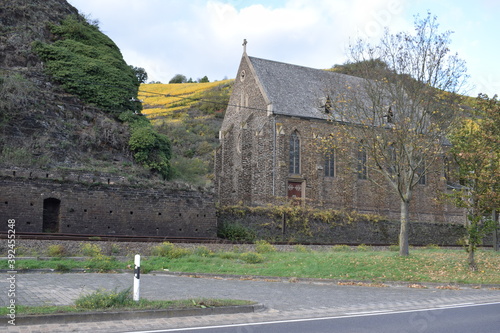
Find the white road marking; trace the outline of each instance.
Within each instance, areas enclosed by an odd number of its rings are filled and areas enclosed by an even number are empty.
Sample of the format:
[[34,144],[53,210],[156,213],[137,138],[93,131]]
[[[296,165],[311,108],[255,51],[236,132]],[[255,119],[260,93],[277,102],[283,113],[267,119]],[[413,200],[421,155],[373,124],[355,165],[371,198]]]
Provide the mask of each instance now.
[[283,320],[264,322],[262,322],[222,325],[210,326],[169,329],[165,329],[142,331],[130,331],[124,333],[156,333],[179,332],[193,330],[199,330],[225,328],[264,325],[275,324],[290,323],[314,321],[325,320],[361,317],[365,316],[388,315],[414,312],[437,311],[441,311],[444,309],[483,306],[500,304],[500,302],[493,302],[489,303],[464,303],[458,304],[431,308],[407,310],[390,310],[372,311],[364,313],[346,313],[342,315],[328,317],[310,318],[299,319]]

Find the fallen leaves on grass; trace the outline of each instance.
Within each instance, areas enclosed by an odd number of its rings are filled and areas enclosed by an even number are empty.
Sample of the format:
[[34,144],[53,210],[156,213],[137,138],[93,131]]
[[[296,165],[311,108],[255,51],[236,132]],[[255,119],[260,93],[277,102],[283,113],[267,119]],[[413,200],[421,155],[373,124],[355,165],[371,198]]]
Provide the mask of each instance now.
[[409,283],[408,288],[423,289],[428,289],[428,287],[421,284],[416,283],[414,284],[410,284]]
[[388,287],[388,285],[381,283],[372,283],[360,282],[348,281],[342,282],[338,282],[337,285],[344,286],[359,286],[372,287],[383,288]]
[[459,290],[461,289],[457,286],[447,285],[445,286],[437,286],[436,289],[447,290]]

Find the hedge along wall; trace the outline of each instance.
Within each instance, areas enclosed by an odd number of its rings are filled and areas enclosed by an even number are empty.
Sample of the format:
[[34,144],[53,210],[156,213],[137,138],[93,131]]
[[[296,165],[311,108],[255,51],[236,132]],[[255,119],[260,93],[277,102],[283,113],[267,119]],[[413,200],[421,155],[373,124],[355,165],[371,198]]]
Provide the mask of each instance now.
[[187,237],[216,237],[216,215],[214,201],[211,194],[196,191],[155,188],[136,187],[127,185],[110,185],[99,183],[87,184],[64,181],[60,179],[37,179],[16,176],[12,177],[0,176],[0,231],[6,231],[8,219],[15,219],[16,232],[52,232],[88,234],[137,235]]
[[[260,207],[232,207],[219,208],[218,215],[219,235],[223,234],[227,228],[238,226],[238,230],[246,230],[250,238],[272,241],[331,244],[364,244],[377,245],[398,244],[400,226],[399,221],[388,221],[374,215],[341,212],[332,210],[318,210],[288,206]],[[452,246],[462,244],[465,232],[464,225],[421,222],[410,222],[409,239],[411,245],[425,245],[434,244],[442,246]]]

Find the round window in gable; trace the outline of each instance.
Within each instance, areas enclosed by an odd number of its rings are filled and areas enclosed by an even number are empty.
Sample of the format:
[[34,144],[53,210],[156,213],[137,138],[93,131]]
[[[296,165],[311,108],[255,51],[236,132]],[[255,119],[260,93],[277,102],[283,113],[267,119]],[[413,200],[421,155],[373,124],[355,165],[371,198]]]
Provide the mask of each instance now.
[[245,80],[246,74],[245,70],[242,70],[240,73],[240,81],[243,82]]

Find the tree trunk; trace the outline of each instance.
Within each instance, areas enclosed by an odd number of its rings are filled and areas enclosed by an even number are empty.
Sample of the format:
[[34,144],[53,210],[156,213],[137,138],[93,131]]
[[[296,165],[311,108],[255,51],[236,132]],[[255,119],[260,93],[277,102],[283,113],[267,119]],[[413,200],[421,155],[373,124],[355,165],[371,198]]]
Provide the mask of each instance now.
[[409,200],[401,199],[401,216],[400,225],[399,246],[400,248],[399,252],[400,256],[409,256],[409,250],[408,230],[409,216]]
[[496,209],[493,209],[492,216],[493,222],[494,220],[493,239],[493,247],[494,251],[499,251],[498,229],[498,221],[497,216]]
[[477,265],[475,261],[475,246],[471,243],[469,241],[468,252],[469,254],[468,259],[469,267],[471,271],[477,271]]

